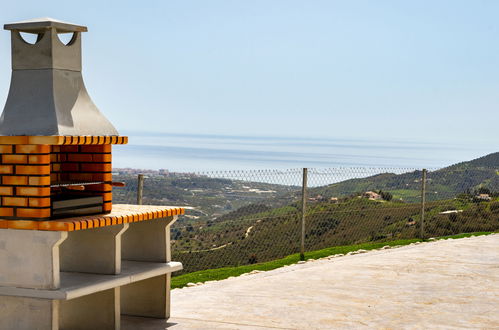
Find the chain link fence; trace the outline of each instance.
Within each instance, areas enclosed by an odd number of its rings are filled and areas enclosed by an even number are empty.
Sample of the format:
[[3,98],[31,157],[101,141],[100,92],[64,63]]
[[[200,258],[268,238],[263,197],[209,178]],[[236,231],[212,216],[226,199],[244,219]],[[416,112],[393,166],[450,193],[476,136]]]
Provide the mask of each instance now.
[[[187,211],[172,227],[172,258],[184,264],[184,273],[208,269],[257,263],[281,258],[291,254],[310,251],[334,246],[422,237],[435,237],[469,232],[494,231],[499,230],[499,176],[494,168],[483,167],[475,170],[452,168],[426,170],[406,168],[338,168],[310,169],[306,172],[307,186],[303,187],[304,169],[206,172],[202,173],[173,173],[152,171],[145,174],[142,204],[185,206]],[[115,203],[137,203],[137,174],[118,171],[114,177],[127,183],[127,188],[113,189]]]

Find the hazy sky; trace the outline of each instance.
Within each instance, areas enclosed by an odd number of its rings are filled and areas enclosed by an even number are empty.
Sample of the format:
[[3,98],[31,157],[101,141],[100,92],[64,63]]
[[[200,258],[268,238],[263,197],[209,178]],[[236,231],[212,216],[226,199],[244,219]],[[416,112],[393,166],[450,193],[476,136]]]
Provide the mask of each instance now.
[[[84,76],[90,95],[104,114],[121,130],[148,130],[164,132],[331,137],[361,137],[388,139],[423,139],[427,141],[480,142],[494,146],[499,137],[499,1],[349,1],[236,0],[214,1],[32,1],[3,1],[0,7],[0,22],[4,23],[31,18],[47,16],[88,26],[89,32],[83,35]],[[4,30],[0,35],[0,104],[6,99],[10,78],[10,34]]]

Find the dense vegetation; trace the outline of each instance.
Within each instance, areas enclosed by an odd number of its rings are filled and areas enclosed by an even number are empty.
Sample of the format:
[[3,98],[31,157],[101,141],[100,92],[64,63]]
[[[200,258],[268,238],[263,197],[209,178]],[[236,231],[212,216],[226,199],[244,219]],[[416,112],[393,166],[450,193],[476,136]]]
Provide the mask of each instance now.
[[[146,178],[144,202],[148,204],[171,205],[185,205],[190,207],[186,217],[181,218],[172,228],[173,259],[183,262],[185,272],[231,266],[249,265],[285,257],[299,251],[301,223],[300,187],[248,181],[212,178],[189,174],[154,177]],[[421,171],[399,174],[386,173],[360,179],[354,179],[309,189],[309,196],[313,197],[307,204],[305,246],[308,251],[355,244],[385,242],[418,237],[421,215],[420,195]],[[499,168],[499,153],[428,173],[427,203],[425,209],[425,232],[428,237],[433,237],[480,231],[495,231],[499,228],[499,176],[494,168]],[[124,175],[116,177],[129,183],[130,190],[116,190],[115,200],[125,202],[135,202],[135,177]],[[365,191],[376,191],[383,197],[373,201],[364,196]],[[479,192],[492,196],[491,201],[477,198]]]

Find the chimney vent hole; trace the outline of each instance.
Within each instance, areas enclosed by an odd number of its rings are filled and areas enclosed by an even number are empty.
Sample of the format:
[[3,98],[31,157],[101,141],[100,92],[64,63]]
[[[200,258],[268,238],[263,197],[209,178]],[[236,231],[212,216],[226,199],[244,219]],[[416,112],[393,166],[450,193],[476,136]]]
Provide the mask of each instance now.
[[22,40],[28,44],[29,44],[33,45],[37,43],[42,39],[43,35],[44,34],[38,33],[33,33],[23,32],[19,32],[19,34]]
[[60,42],[67,46],[68,46],[72,45],[74,41],[75,41],[77,36],[77,32],[72,32],[74,33],[57,33],[58,38]]

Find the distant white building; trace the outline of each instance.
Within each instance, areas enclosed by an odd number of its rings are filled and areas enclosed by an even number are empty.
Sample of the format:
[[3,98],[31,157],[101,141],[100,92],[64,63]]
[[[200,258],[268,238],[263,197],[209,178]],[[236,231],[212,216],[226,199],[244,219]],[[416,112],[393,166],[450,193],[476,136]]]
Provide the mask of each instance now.
[[491,200],[491,196],[490,198],[489,194],[478,194],[476,197],[477,199],[486,201],[490,201]]
[[362,195],[370,200],[378,200],[382,199],[382,196],[379,194],[375,192],[371,191],[368,191],[366,192]]

